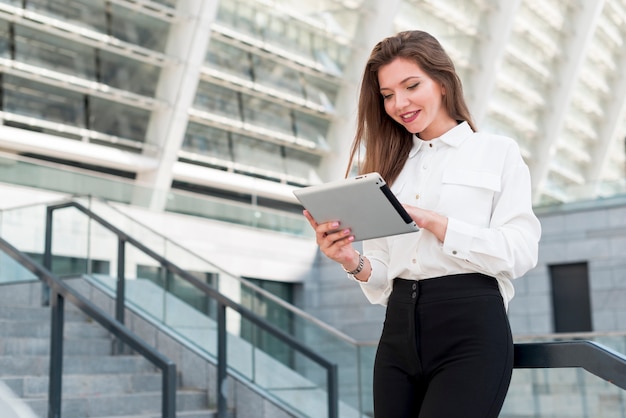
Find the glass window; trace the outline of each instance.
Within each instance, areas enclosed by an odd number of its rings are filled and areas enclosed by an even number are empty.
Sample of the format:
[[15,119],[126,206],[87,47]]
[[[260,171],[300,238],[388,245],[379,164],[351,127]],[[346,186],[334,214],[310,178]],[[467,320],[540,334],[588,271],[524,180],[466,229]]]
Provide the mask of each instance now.
[[254,125],[276,131],[282,132],[290,135],[294,134],[290,110],[279,105],[256,97],[243,96],[244,117],[244,121]]
[[286,147],[285,152],[285,163],[287,174],[291,176],[301,178],[307,185],[317,179],[317,172],[321,160],[321,156],[309,153],[299,150]]
[[305,75],[304,78],[304,87],[306,94],[306,98],[311,101],[323,105],[331,113],[334,109],[333,103],[336,103],[337,94],[340,89],[338,85],[329,83],[328,81]]
[[236,7],[237,3],[230,1],[220,1],[217,13],[216,20],[220,23],[230,27],[234,27],[236,18]]
[[232,119],[241,120],[241,114],[239,104],[238,92],[216,85],[201,81],[198,86],[194,103],[194,107],[217,114],[225,116]]
[[132,11],[127,8],[112,4],[111,23],[111,34],[121,40],[155,51],[164,52],[169,30],[169,23],[152,17],[147,15]]
[[260,140],[239,135],[233,134],[233,150],[236,163],[282,174],[285,172],[281,146]]
[[337,44],[324,38],[316,37],[313,40],[314,45],[312,48],[316,61],[324,67],[327,72],[336,76],[341,76],[343,70],[352,56],[352,52],[351,49],[343,45]]
[[325,137],[329,127],[329,121],[315,117],[306,113],[295,112],[296,131],[298,137],[310,140],[320,145],[326,145]]
[[160,73],[160,68],[145,63],[132,60],[122,56],[105,51],[98,51],[100,59],[100,82],[116,88],[128,91],[145,96],[154,97],[156,90]]
[[140,142],[144,142],[145,135],[149,118],[149,111],[132,107],[122,104],[113,102],[96,97],[90,97],[90,128],[106,134]]
[[23,116],[28,116],[38,119],[62,123],[75,126],[84,127],[84,96],[78,93],[60,89],[56,87],[9,75],[4,75],[2,88],[4,96],[3,110]]
[[158,3],[168,7],[175,8],[176,6],[176,0],[150,0],[156,3]]
[[267,24],[264,28],[265,39],[269,42],[283,48],[292,53],[312,59],[313,57],[312,53],[311,40],[312,35],[310,31],[300,26],[298,22],[282,16],[267,16]]
[[246,34],[256,37],[260,35],[255,23],[255,15],[260,12],[253,5],[240,2],[224,1],[219,1],[218,20],[228,26],[235,29],[240,32]]
[[248,80],[252,79],[251,63],[249,53],[234,46],[226,44],[215,39],[211,39],[208,46],[205,61],[209,66],[216,68],[223,72],[230,73]]
[[25,63],[46,68],[63,73],[73,75],[86,79],[95,80],[96,76],[94,50],[90,47],[59,38],[50,35],[24,26],[15,25],[15,59]]
[[187,130],[182,148],[186,151],[192,152],[227,161],[233,161],[230,143],[229,132],[195,123],[190,123]]
[[34,10],[38,12],[77,26],[84,27],[102,33],[107,33],[106,24],[106,6],[107,2],[102,1],[84,0],[29,0],[25,3],[27,9]]
[[7,58],[11,58],[11,52],[9,48],[10,46],[10,35],[9,28],[10,26],[9,22],[4,21],[0,20],[0,57]]
[[254,55],[252,59],[255,77],[255,81],[270,86],[298,97],[303,97],[303,87],[301,83],[301,76],[299,72],[285,65],[277,65],[276,62]]

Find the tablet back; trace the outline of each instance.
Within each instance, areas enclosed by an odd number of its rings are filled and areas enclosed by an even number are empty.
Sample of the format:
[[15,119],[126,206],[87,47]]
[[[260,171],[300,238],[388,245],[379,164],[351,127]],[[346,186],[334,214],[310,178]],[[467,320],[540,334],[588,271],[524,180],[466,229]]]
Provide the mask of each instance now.
[[418,231],[419,229],[379,174],[374,172],[350,178],[295,190],[294,194],[300,202],[312,215],[318,223],[339,220],[341,230],[346,227],[351,229],[356,241]]

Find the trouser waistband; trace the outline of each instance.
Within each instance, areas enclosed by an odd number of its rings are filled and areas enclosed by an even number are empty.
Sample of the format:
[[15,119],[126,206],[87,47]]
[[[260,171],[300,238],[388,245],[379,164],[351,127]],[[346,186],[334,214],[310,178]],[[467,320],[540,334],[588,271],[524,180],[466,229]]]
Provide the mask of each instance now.
[[402,303],[415,303],[419,299],[420,302],[430,302],[455,298],[468,297],[483,295],[501,295],[495,278],[479,273],[465,273],[418,280],[413,280],[398,278],[394,279],[393,285],[393,289],[390,299]]

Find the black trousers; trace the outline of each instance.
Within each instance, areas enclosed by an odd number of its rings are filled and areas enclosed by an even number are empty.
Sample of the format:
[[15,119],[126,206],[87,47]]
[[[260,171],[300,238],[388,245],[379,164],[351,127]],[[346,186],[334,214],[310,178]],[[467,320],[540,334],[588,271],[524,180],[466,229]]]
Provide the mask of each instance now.
[[497,417],[502,407],[511,379],[513,364],[513,345],[509,322],[495,278],[476,273],[446,276],[418,281],[395,279],[393,290],[388,303],[383,331],[377,351],[374,368],[374,418],[484,418]]

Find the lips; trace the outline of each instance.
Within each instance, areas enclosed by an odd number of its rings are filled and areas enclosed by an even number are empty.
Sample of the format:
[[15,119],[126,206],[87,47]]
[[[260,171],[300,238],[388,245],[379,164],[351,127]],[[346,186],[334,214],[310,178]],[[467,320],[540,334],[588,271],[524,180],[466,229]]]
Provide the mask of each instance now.
[[420,112],[421,111],[414,111],[412,112],[405,113],[401,115],[400,116],[400,117],[404,123],[408,123],[412,122],[416,119]]

